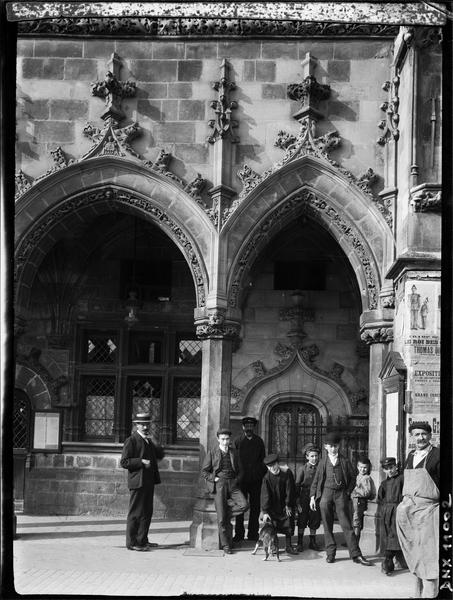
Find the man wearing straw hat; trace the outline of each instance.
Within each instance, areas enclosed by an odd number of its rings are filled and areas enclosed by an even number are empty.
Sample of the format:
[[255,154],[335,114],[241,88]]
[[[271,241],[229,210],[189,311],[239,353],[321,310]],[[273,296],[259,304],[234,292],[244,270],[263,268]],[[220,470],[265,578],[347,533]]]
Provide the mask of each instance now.
[[139,413],[133,420],[137,430],[125,441],[120,462],[122,467],[128,470],[128,487],[130,491],[130,499],[126,532],[126,547],[133,551],[147,551],[158,544],[148,542],[148,533],[153,512],[154,485],[161,483],[157,462],[164,457],[164,450],[151,438],[149,428],[151,417],[149,413]]

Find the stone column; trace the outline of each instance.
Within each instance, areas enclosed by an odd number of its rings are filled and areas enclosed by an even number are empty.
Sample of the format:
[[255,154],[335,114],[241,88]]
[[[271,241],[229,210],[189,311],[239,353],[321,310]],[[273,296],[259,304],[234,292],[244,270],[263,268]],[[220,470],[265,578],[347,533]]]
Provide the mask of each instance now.
[[[231,389],[232,352],[234,340],[238,336],[239,327],[237,323],[228,322],[225,317],[225,311],[220,309],[209,310],[209,319],[196,320],[197,334],[203,341],[200,428],[200,471],[208,449],[217,444],[216,432],[219,427],[228,427]],[[190,528],[190,546],[197,549],[206,551],[219,550],[217,519],[212,495],[207,491],[204,479],[200,476],[196,503],[194,508],[193,521]]]
[[[370,345],[369,370],[369,420],[368,455],[372,464],[372,477],[377,489],[380,483],[380,461],[384,450],[385,444],[383,424],[384,414],[382,383],[379,376],[388,353],[391,349],[391,344],[393,337],[392,321],[386,320],[368,322],[361,330],[361,339]],[[364,526],[360,541],[360,546],[363,554],[375,554],[378,549],[379,537],[378,539],[379,523],[376,518],[377,504],[375,500],[368,502],[368,507],[364,519]]]

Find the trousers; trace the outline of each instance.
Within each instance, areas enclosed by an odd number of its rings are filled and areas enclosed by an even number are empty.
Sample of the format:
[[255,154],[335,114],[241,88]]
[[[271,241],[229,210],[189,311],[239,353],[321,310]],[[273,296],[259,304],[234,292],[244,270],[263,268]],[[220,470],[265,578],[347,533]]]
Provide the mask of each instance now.
[[[248,538],[257,538],[258,536],[259,523],[260,501],[261,482],[255,483],[241,483],[240,486],[241,491],[246,499],[248,498],[250,511],[248,525]],[[235,534],[238,539],[243,539],[245,535],[244,518],[244,513],[237,515],[235,522]]]
[[232,546],[232,532],[231,517],[242,514],[247,510],[249,506],[246,499],[238,486],[236,479],[224,479],[220,478],[216,483],[216,491],[214,495],[214,500],[217,516],[220,546]]
[[344,534],[350,557],[354,558],[362,554],[358,545],[357,539],[352,528],[349,510],[349,499],[344,489],[336,490],[328,488],[324,488],[320,501],[320,505],[321,517],[324,530],[324,535],[326,552],[328,556],[335,556],[337,545],[333,534],[334,514],[334,506],[341,527]]
[[153,510],[154,484],[148,484],[146,487],[130,490],[130,499],[126,529],[126,546],[145,546],[148,541],[148,532],[152,518]]

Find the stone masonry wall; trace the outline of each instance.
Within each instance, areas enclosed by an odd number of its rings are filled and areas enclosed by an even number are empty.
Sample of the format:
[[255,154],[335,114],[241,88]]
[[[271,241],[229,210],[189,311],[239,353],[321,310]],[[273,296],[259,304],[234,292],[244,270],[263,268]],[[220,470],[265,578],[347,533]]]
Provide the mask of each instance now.
[[[127,486],[127,473],[119,464],[120,454],[92,454],[88,453],[47,454],[39,453],[34,455],[34,464],[27,474],[24,509],[27,514],[55,514],[78,515],[82,514],[125,515],[128,509],[129,493]],[[154,518],[191,518],[196,494],[199,471],[197,451],[166,457],[158,463],[162,483],[155,488],[154,505]]]
[[[330,84],[333,93],[322,108],[327,117],[319,123],[319,135],[337,128],[343,144],[334,154],[344,167],[360,177],[369,167],[383,175],[383,149],[375,143],[378,136],[377,123],[381,115],[379,106],[387,96],[380,86],[388,78],[391,58],[391,40],[303,40],[191,41],[63,40],[19,39],[17,72],[18,86],[17,167],[33,178],[43,174],[53,164],[48,152],[60,145],[69,158],[78,158],[90,149],[91,143],[81,131],[88,120],[95,126],[102,125],[103,100],[91,96],[91,82],[104,79],[112,52],[116,52],[122,60],[121,80],[134,80],[137,85],[136,97],[123,99],[121,107],[127,115],[121,126],[137,121],[142,129],[142,135],[133,142],[133,148],[149,161],[155,159],[160,148],[170,151],[174,157],[169,168],[187,182],[198,172],[210,183],[212,176],[210,155],[212,148],[205,140],[211,131],[207,122],[215,115],[209,103],[218,97],[211,83],[219,80],[221,59],[227,58],[231,66],[230,78],[238,87],[230,96],[239,103],[232,117],[238,121],[235,172],[245,162],[260,173],[282,157],[281,150],[273,146],[276,135],[281,129],[297,134],[299,125],[291,116],[300,108],[300,104],[287,98],[287,84],[301,82],[304,74],[301,64],[308,52],[319,61],[314,73],[319,82]],[[239,191],[241,185],[234,172],[231,185]]]

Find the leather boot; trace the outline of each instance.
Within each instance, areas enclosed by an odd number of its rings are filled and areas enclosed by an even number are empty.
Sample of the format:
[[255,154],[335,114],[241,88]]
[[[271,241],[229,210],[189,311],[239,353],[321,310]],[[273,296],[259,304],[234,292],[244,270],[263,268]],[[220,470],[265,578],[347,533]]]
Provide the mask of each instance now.
[[302,534],[298,534],[298,539],[297,550],[298,552],[302,552],[304,550],[303,543],[303,532]]
[[316,536],[314,535],[310,535],[309,538],[310,539],[309,544],[309,549],[311,549],[317,551],[319,550],[319,548],[316,542]]

